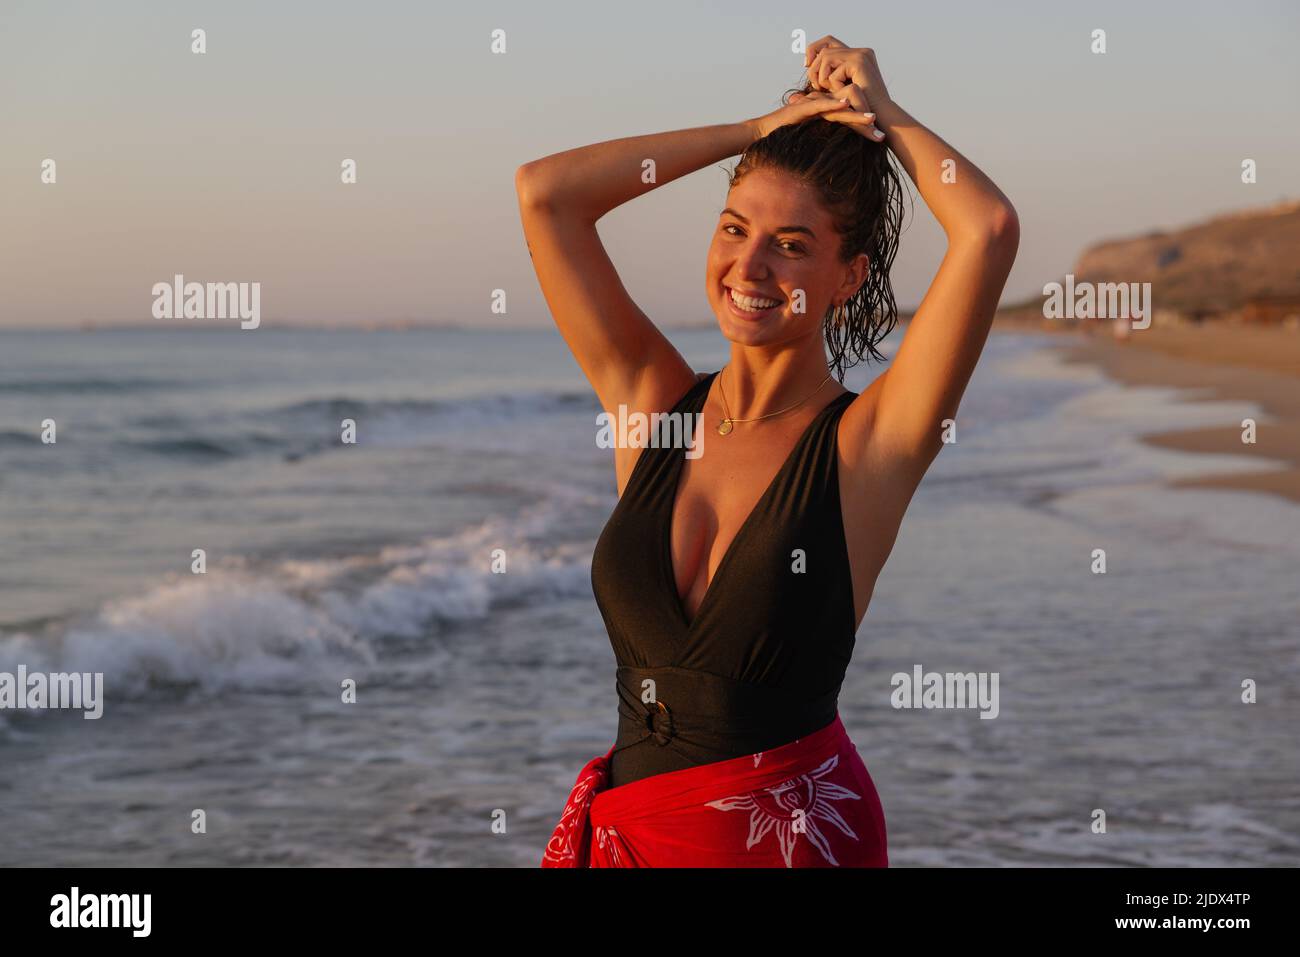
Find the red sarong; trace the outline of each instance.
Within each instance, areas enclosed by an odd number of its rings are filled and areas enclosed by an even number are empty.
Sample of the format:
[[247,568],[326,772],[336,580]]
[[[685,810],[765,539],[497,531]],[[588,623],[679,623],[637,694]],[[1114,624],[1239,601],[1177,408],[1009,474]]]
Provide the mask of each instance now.
[[591,760],[580,772],[543,857],[542,867],[888,867],[884,814],[874,785],[838,715],[832,723],[812,734],[772,750],[646,777],[612,789],[608,787],[610,751]]

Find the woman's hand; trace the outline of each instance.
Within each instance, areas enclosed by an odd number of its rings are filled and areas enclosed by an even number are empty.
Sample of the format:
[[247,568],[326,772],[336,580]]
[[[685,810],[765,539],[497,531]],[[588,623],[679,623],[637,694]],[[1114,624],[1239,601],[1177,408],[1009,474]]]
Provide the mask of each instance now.
[[875,143],[883,141],[885,134],[875,126],[875,114],[871,112],[862,112],[843,104],[852,103],[854,98],[861,100],[863,96],[862,91],[855,87],[843,87],[836,95],[818,91],[805,93],[797,92],[790,94],[791,103],[823,100],[842,104],[841,108],[821,115],[823,119],[844,123]]
[[868,48],[850,48],[833,36],[828,35],[812,43],[805,52],[805,65],[812,90],[824,91],[838,97],[845,97],[840,88],[852,85],[866,98],[852,104],[861,111],[869,111],[889,100],[889,94],[877,63],[874,51]]
[[787,105],[763,116],[746,122],[754,132],[755,139],[762,138],[776,129],[786,125],[798,123],[812,117],[820,115],[829,119],[834,112],[852,113],[848,97],[833,97],[829,95],[818,96],[794,94]]
[[[849,48],[835,37],[828,35],[810,45],[805,52],[805,65],[808,77],[804,97],[828,96],[834,99],[847,99],[852,112],[859,120],[850,123],[861,133],[874,141],[884,140],[884,133],[874,127],[875,111],[889,102],[889,94],[877,64],[874,51],[868,48]],[[850,122],[847,116],[832,114],[825,118],[843,122]],[[860,123],[863,118],[873,121],[869,124]]]

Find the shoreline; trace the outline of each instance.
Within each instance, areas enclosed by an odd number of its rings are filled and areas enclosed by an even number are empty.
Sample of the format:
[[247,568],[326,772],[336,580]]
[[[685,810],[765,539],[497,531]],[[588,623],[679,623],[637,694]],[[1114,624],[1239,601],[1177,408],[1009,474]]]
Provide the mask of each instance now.
[[1111,337],[1108,323],[1080,329],[1084,339],[1059,345],[1066,364],[1089,363],[1099,368],[1109,379],[1126,386],[1153,386],[1197,390],[1196,394],[1179,397],[1179,402],[1246,401],[1260,408],[1254,444],[1243,443],[1241,421],[1231,421],[1215,426],[1143,434],[1140,440],[1155,447],[1192,453],[1237,455],[1267,460],[1276,467],[1248,473],[1207,473],[1168,481],[1168,486],[1264,492],[1300,504],[1300,333],[1280,326],[1259,327],[1229,323],[1206,324],[1201,326],[1159,326],[1132,331],[1125,341]]

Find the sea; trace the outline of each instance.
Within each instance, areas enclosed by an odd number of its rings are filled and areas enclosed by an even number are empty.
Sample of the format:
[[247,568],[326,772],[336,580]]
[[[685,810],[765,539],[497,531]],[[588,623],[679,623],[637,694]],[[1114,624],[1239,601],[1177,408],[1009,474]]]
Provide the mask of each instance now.
[[[0,865],[536,867],[580,767],[612,744],[616,729],[615,661],[590,589],[590,553],[615,501],[613,453],[597,445],[597,400],[554,329],[239,330],[223,329],[0,331],[0,671],[102,673],[102,716],[90,720],[78,709],[0,709]],[[954,433],[916,493],[860,629],[839,712],[881,795],[893,866],[1294,866],[1300,862],[1300,588],[1300,507],[1264,493],[1169,488],[1172,477],[1262,468],[1259,459],[1185,454],[1145,445],[1142,434],[1267,417],[1248,403],[1189,401],[1177,389],[1121,387],[1090,366],[1063,362],[1070,335],[994,332],[964,398]],[[894,708],[895,675],[925,672],[998,674],[999,710]],[[698,372],[720,369],[729,352],[716,328],[666,333]],[[844,384],[860,392],[883,367],[853,368]]]

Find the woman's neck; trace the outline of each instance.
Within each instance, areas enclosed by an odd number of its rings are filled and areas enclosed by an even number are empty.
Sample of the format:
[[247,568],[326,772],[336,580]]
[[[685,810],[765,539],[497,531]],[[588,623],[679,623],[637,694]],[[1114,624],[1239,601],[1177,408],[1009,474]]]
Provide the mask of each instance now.
[[826,382],[829,372],[820,337],[816,337],[815,348],[786,348],[775,350],[732,344],[730,359],[721,374],[721,384],[731,416],[738,418],[751,418],[768,414],[807,399],[822,386],[824,392],[831,395],[845,390],[838,383]]

